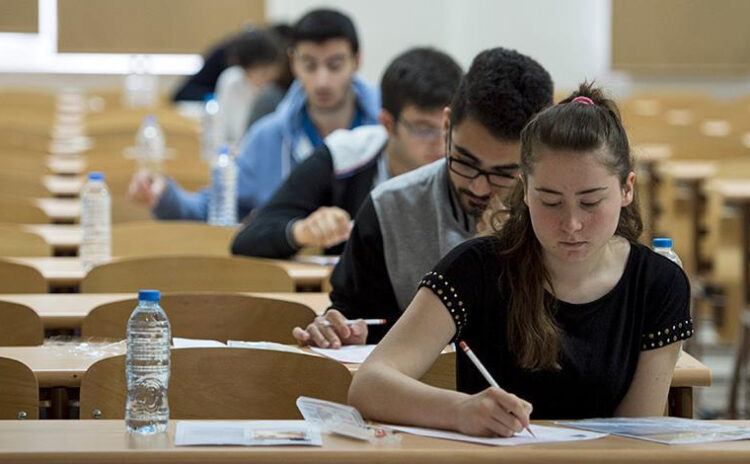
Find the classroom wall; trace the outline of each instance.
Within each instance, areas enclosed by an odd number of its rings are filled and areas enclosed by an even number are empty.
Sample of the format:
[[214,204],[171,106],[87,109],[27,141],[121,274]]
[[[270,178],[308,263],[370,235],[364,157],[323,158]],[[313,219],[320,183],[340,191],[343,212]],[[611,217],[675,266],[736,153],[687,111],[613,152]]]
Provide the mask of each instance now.
[[378,80],[382,71],[395,54],[415,45],[432,45],[447,51],[466,67],[478,52],[487,48],[502,46],[516,49],[537,59],[550,71],[558,87],[571,88],[584,78],[602,77],[607,72],[609,60],[610,0],[537,0],[520,2],[516,0],[392,0],[375,2],[367,0],[267,0],[266,10],[270,21],[283,20],[292,21],[309,9],[323,5],[340,9],[353,17],[360,32],[364,59],[362,73],[367,79]]
[[[490,47],[504,46],[516,49],[537,59],[550,71],[559,92],[568,90],[584,79],[595,79],[620,97],[642,90],[672,89],[707,92],[727,98],[750,93],[750,79],[746,76],[672,76],[635,77],[623,72],[611,72],[610,53],[612,0],[266,0],[266,10],[269,21],[284,20],[292,22],[312,8],[326,6],[341,9],[353,17],[360,31],[363,53],[362,76],[377,83],[383,70],[396,54],[416,45],[433,45],[450,53],[466,68],[477,52]],[[40,34],[0,34],[0,86],[23,84],[59,86],[77,82],[90,82],[101,76],[100,83],[117,85],[129,68],[128,55],[57,54],[55,50],[56,24],[53,17],[40,22]],[[161,85],[169,86],[180,79],[177,75],[193,72],[200,64],[198,55],[153,55],[153,72],[161,75]],[[40,11],[56,14],[57,0],[39,0]]]

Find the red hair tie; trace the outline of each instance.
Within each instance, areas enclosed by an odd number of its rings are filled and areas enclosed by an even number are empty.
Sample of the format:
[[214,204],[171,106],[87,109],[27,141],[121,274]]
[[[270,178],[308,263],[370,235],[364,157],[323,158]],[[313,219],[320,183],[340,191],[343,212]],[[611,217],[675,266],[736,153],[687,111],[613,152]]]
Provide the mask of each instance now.
[[573,97],[572,102],[583,103],[581,104],[591,105],[595,105],[594,101],[590,98],[585,96],[578,96],[574,98]]

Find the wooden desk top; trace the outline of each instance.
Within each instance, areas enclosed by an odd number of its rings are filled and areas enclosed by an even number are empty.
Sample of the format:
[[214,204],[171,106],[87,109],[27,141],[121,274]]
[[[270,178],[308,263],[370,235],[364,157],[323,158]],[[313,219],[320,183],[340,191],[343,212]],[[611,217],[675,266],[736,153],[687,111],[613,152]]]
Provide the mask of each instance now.
[[83,157],[79,156],[62,156],[54,155],[48,158],[47,165],[51,173],[57,175],[80,175],[86,170],[87,164]]
[[75,251],[79,248],[82,238],[82,230],[80,225],[74,224],[31,224],[22,226],[26,230],[32,232],[40,236],[54,249],[58,251]]
[[717,170],[714,162],[708,161],[668,160],[660,163],[658,169],[659,173],[665,176],[671,177],[677,180],[686,181],[702,180],[707,179],[715,175]]
[[[39,315],[46,329],[76,329],[81,327],[83,319],[94,308],[102,304],[136,297],[136,294],[124,293],[112,293],[100,294],[60,293],[58,294],[6,294],[0,295],[0,301],[8,301],[26,305],[35,310]],[[273,298],[300,303],[309,307],[318,314],[322,314],[330,304],[330,299],[327,293],[317,292],[267,293],[249,292],[248,295]]]
[[52,196],[59,197],[68,197],[79,196],[82,187],[84,182],[83,177],[77,176],[45,175],[42,180],[43,185],[45,186]]
[[[70,463],[144,463],[149,462],[189,464],[196,463],[248,463],[327,464],[356,462],[360,464],[381,463],[444,464],[520,463],[531,464],[626,462],[632,464],[661,462],[678,463],[747,463],[750,458],[750,441],[741,441],[694,445],[665,445],[612,436],[596,440],[511,447],[496,447],[402,434],[400,443],[376,444],[323,434],[323,447],[242,447],[238,446],[210,447],[174,447],[174,431],[177,421],[170,421],[169,433],[144,437],[127,434],[123,420],[17,421],[0,421],[0,462]],[[725,421],[733,425],[750,426],[750,421]],[[534,421],[541,425],[554,425],[548,421]]]
[[[124,345],[100,351],[88,349],[72,343],[67,344],[24,347],[0,347],[0,356],[15,359],[29,366],[36,374],[40,387],[62,386],[71,387],[79,386],[81,377],[92,364],[102,358],[124,353],[125,352],[111,350],[124,350]],[[709,386],[711,382],[711,370],[688,354],[683,352],[677,362],[674,372],[671,387],[686,387]]]
[[750,179],[743,180],[739,179],[735,180],[713,180],[707,188],[720,194],[726,200],[741,203],[750,201]]
[[[38,270],[52,286],[71,286],[78,285],[86,273],[79,257],[14,257],[6,259],[31,266]],[[328,278],[332,267],[281,260],[267,260],[281,266],[287,272],[297,285],[321,286],[323,281]]]
[[653,163],[665,160],[671,157],[673,153],[672,145],[667,144],[638,144],[633,146],[633,150],[635,161],[638,163]]
[[35,201],[36,205],[43,210],[48,217],[54,222],[74,223],[78,221],[81,211],[81,204],[79,198],[37,198]]

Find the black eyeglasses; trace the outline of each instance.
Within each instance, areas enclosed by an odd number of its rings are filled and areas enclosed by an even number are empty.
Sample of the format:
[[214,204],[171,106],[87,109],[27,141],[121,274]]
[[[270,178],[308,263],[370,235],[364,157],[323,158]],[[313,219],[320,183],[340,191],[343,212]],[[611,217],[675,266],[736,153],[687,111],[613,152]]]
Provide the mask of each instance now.
[[446,143],[446,156],[449,169],[453,172],[462,177],[473,180],[483,174],[486,178],[488,183],[493,187],[507,189],[512,187],[516,180],[516,174],[517,168],[509,168],[504,172],[499,172],[487,171],[480,169],[465,161],[455,158],[451,156],[452,146],[452,126],[448,131]]

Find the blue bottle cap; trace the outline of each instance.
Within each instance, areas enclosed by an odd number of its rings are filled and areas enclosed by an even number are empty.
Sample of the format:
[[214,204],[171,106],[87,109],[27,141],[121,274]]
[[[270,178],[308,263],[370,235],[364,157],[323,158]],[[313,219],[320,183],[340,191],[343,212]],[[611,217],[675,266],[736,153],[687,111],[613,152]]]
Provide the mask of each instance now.
[[138,299],[145,301],[160,302],[160,291],[158,290],[144,289],[139,291]]
[[219,154],[224,154],[229,155],[230,153],[230,146],[227,144],[223,144],[219,146],[218,151]]
[[215,94],[213,93],[208,93],[204,95],[203,100],[205,102],[207,102],[211,100],[215,100]]
[[144,117],[144,123],[148,125],[152,125],[156,123],[157,119],[155,115],[149,114]]
[[88,179],[91,180],[95,180],[100,181],[104,180],[105,175],[101,172],[90,172],[88,175]]
[[652,247],[657,248],[670,248],[673,246],[673,242],[671,238],[654,238],[652,242]]

